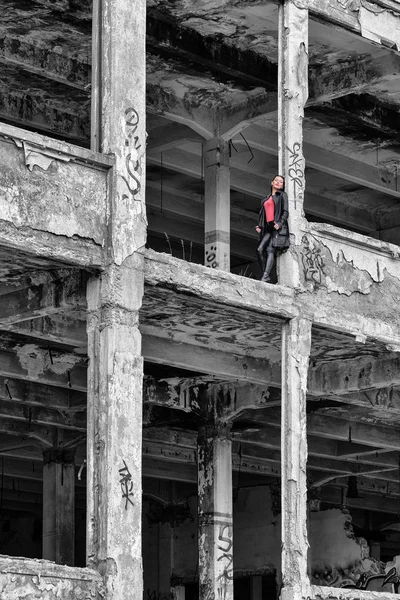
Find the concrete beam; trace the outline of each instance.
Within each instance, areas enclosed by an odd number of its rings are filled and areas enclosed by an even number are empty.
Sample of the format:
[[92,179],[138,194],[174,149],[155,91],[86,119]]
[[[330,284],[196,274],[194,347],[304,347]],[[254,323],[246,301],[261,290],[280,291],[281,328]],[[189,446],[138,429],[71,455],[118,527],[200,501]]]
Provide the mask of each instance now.
[[[367,465],[381,467],[384,469],[395,469],[398,465],[398,459],[396,454],[376,446],[369,446],[362,444],[341,441],[325,437],[318,437],[310,434],[307,436],[308,452],[308,458],[313,457],[314,464],[318,463],[320,459],[328,459],[328,463],[320,462],[328,465],[330,460],[336,460],[341,462],[348,461],[348,464]],[[252,431],[249,425],[250,431],[238,431],[233,434],[234,439],[243,444],[248,444],[252,446],[259,446],[266,449],[280,450],[280,442],[281,438],[279,429],[271,426],[266,426],[258,431]]]
[[85,349],[87,345],[86,323],[82,320],[77,319],[80,315],[75,313],[71,315],[63,313],[55,313],[50,316],[39,317],[34,319],[6,325],[2,324],[1,331],[12,331],[20,336],[25,335],[32,339],[45,340],[51,343],[60,343],[77,348]]
[[379,388],[386,388],[394,386],[400,386],[400,359],[398,353],[388,353],[386,357],[365,356],[349,359],[322,363],[310,368],[308,376],[308,393],[313,396],[323,396],[328,397],[332,395],[338,396],[345,395],[350,392],[357,392]]
[[[12,72],[14,66],[2,65],[3,82],[7,82],[0,91],[0,117],[5,121],[22,128],[33,128],[39,133],[53,137],[58,137],[80,146],[88,147],[89,133],[89,97],[87,93],[81,93],[85,99],[71,99],[66,103],[65,98],[70,96],[70,89],[66,85],[64,91],[60,90],[61,85],[57,86],[61,95],[57,98],[53,96],[54,86],[51,93],[44,102],[43,93],[39,84],[35,86],[22,70],[15,80]],[[5,78],[7,70],[11,70],[9,77]]]
[[[35,424],[34,428],[29,420],[16,420],[8,417],[0,418],[0,432],[5,435],[16,436],[19,438],[32,440],[43,448],[52,447],[56,441],[57,429],[51,428],[47,425],[41,425]],[[63,432],[64,445],[74,447],[86,439],[82,431],[81,435],[75,431],[65,429]]]
[[20,404],[14,400],[2,400],[0,404],[0,419],[5,418],[9,421],[16,421],[28,425],[28,427],[33,428],[37,425],[50,428],[52,427],[71,430],[86,433],[86,405],[83,412],[71,412],[67,409],[62,410],[58,409],[57,410],[35,406],[29,406]]
[[[163,154],[162,162],[164,167],[183,174],[188,175],[198,180],[202,179],[201,157],[201,153],[195,154],[182,149],[175,148]],[[259,198],[264,196],[267,183],[265,178],[263,178],[258,175],[252,175],[243,171],[241,172],[234,168],[231,173],[230,189]],[[161,155],[150,152],[148,156],[148,160],[149,164],[154,164],[161,167]]]
[[[307,435],[339,440],[372,447],[396,451],[400,451],[400,440],[398,430],[392,427],[386,427],[378,425],[373,425],[361,422],[351,421],[332,416],[319,415],[315,413],[307,415]],[[251,412],[244,412],[241,418],[258,423],[259,427],[268,425],[279,428],[281,423],[280,409],[272,408],[265,411],[258,411],[256,416]],[[256,439],[258,434],[254,434]]]
[[[357,160],[357,151],[355,147],[351,157],[339,152],[328,150],[322,146],[323,136],[318,132],[320,141],[313,139],[313,143],[307,142],[307,128],[304,132],[304,141],[303,146],[306,165],[320,171],[328,173],[356,184],[382,192],[396,198],[400,198],[400,191],[396,189],[396,182],[394,177],[387,177],[389,184],[382,180],[383,170],[381,166],[372,164],[365,160],[365,156],[360,154]],[[266,130],[258,125],[251,125],[245,132],[246,138],[251,147],[274,156],[278,155],[277,127],[275,125],[269,129],[271,135],[266,135]],[[244,143],[242,139],[236,138],[233,143],[240,145]],[[376,155],[374,159],[376,164]]]
[[166,379],[158,380],[146,376],[144,383],[143,403],[147,404],[166,407],[187,412],[194,412],[197,416],[204,408],[199,402],[199,392],[208,388],[214,388],[214,404],[221,421],[231,421],[239,418],[243,411],[252,409],[256,410],[262,408],[280,405],[281,399],[280,389],[237,381],[231,382],[220,381],[212,377],[199,377],[191,379]]
[[61,312],[65,312],[84,309],[86,306],[85,289],[86,283],[86,276],[80,272],[77,272],[61,279],[49,278],[46,283],[40,283],[21,290],[9,292],[0,296],[0,325],[20,322],[43,316]]
[[400,58],[394,53],[384,49],[376,55],[351,57],[336,64],[328,64],[310,65],[309,89],[310,95],[310,104],[327,101],[348,94],[370,89],[375,84],[381,84],[397,81],[400,68]]
[[227,377],[232,379],[252,383],[275,386],[280,384],[280,365],[271,361],[230,353],[226,353],[208,348],[189,344],[173,342],[168,338],[157,338],[144,335],[143,340],[143,357],[150,362],[178,367],[223,378]]
[[[72,88],[87,92],[90,85],[90,65],[82,60],[67,53],[64,47],[63,52],[56,52],[51,48],[52,44],[57,45],[57,41],[62,37],[72,43],[74,33],[72,28],[64,25],[63,21],[58,20],[58,31],[54,31],[52,40],[47,33],[46,45],[35,43],[35,37],[29,37],[29,26],[26,27],[25,35],[16,35],[10,32],[0,31],[0,61],[4,64],[28,69],[30,73],[37,75]],[[76,32],[75,42],[76,46],[82,43],[80,35]],[[23,22],[20,27],[23,28]]]
[[147,139],[147,152],[164,152],[187,141],[196,141],[201,144],[203,142],[203,138],[190,128],[181,124],[166,121],[164,125],[155,128],[150,130]]
[[69,411],[74,412],[86,409],[86,395],[84,392],[32,382],[21,379],[0,376],[0,399],[2,403],[10,401],[23,407],[29,407],[29,406],[47,409],[55,409],[58,411]]

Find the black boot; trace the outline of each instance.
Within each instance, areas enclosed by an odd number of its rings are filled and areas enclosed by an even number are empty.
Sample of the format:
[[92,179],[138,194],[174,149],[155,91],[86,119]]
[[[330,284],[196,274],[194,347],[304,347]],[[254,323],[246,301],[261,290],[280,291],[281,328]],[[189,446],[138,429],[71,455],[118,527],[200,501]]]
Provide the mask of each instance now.
[[267,256],[266,265],[261,281],[268,283],[270,282],[270,273],[272,269],[274,262],[274,253],[270,252],[267,252]]

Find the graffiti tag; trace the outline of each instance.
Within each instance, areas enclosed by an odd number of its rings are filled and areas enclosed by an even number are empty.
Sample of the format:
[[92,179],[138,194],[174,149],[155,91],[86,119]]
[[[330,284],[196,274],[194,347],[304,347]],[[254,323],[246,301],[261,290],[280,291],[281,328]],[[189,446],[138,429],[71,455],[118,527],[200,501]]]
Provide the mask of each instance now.
[[127,130],[127,134],[125,140],[125,144],[130,150],[125,159],[125,164],[128,175],[128,178],[123,175],[123,179],[131,195],[134,197],[140,192],[141,186],[140,178],[141,172],[141,159],[139,153],[141,146],[139,142],[139,137],[135,134],[139,125],[140,120],[138,112],[133,108],[127,108],[125,111],[125,121]]
[[133,501],[130,496],[133,496],[133,485],[132,476],[126,464],[125,460],[123,460],[124,467],[119,470],[120,480],[119,482],[121,487],[122,495],[123,500],[125,500],[125,510],[127,510],[128,504],[134,505]]
[[303,191],[304,181],[304,177],[303,158],[300,152],[301,150],[301,145],[299,142],[295,142],[292,148],[286,147],[289,152],[289,166],[288,173],[289,177],[293,183],[294,187],[294,194],[296,198],[298,191]]

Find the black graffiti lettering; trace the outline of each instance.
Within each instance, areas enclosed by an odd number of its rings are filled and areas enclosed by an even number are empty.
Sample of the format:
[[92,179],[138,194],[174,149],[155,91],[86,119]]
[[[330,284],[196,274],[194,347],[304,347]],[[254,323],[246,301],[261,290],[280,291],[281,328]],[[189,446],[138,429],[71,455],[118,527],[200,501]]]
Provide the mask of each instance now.
[[[223,581],[233,580],[233,559],[232,548],[233,544],[231,526],[226,524],[220,526],[218,541],[221,543],[217,547],[222,553],[222,555],[218,557],[217,562],[224,560],[227,561],[224,565],[223,572],[219,576],[217,580],[225,580]],[[226,529],[227,533],[225,535]]]
[[[141,165],[141,161],[139,157],[137,160],[132,159],[132,151],[125,157],[125,165],[129,177],[122,177],[131,195],[135,197],[141,191],[141,184],[140,179],[136,173],[140,173]],[[125,118],[126,126],[128,129],[127,136],[125,140],[125,145],[128,147],[132,146],[136,152],[141,148],[141,144],[139,142],[139,137],[135,135],[140,121],[139,113],[133,107],[125,109]],[[130,178],[134,182],[134,186],[130,181]]]
[[298,190],[302,190],[304,183],[304,170],[302,165],[303,159],[300,153],[301,148],[301,144],[298,142],[294,142],[292,149],[287,146],[290,155],[289,162],[288,175],[294,185],[295,197],[297,194]]
[[120,479],[119,483],[120,483],[122,493],[122,497],[125,501],[125,509],[126,511],[129,503],[133,506],[134,504],[131,498],[133,495],[133,485],[132,476],[126,464],[125,460],[123,460],[124,468],[119,469]]
[[[223,548],[223,547],[219,545],[218,548],[219,549],[226,553],[230,551],[232,547],[233,543],[231,534],[230,527],[229,525],[221,525],[218,540],[223,543],[227,544],[228,548]],[[225,530],[228,529],[228,537],[224,536]]]

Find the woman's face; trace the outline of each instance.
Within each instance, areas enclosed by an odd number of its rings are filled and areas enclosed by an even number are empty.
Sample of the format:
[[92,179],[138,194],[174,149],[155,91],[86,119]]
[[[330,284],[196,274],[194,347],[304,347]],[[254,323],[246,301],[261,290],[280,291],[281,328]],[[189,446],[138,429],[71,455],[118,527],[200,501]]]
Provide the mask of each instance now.
[[272,182],[272,187],[273,187],[277,190],[282,190],[284,186],[284,181],[282,177],[278,176],[276,176]]

